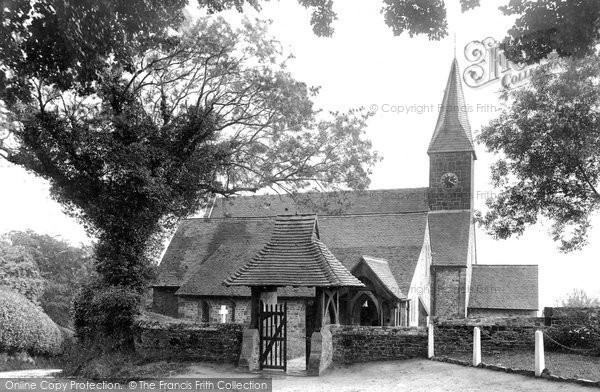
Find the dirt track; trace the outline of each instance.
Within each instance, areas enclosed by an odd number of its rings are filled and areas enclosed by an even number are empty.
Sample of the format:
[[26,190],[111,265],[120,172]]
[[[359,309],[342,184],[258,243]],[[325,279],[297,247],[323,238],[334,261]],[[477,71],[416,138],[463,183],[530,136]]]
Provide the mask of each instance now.
[[[273,374],[268,376],[273,378],[273,392],[315,392],[319,391],[352,392],[370,392],[407,391],[414,392],[447,391],[467,392],[476,391],[492,392],[503,391],[537,391],[552,392],[557,391],[590,392],[593,388],[567,383],[561,383],[512,374],[508,374],[489,370],[472,368],[426,360],[410,360],[359,364],[343,367],[337,367],[320,377],[305,377]],[[181,374],[176,377],[256,377],[257,375],[239,373],[234,367],[207,364],[191,366],[185,374]]]

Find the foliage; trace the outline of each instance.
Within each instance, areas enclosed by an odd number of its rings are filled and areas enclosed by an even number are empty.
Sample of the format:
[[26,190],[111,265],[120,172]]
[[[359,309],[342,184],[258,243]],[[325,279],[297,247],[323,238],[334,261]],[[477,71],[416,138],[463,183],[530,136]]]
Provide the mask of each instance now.
[[[586,353],[592,355],[600,355],[600,331],[596,328],[592,326],[560,326],[562,327],[552,328],[547,331],[548,336],[552,339],[548,339],[545,343],[548,347],[548,350],[561,351],[570,351],[561,346],[564,346],[577,350],[585,350]],[[555,341],[561,344],[553,343]]]
[[24,101],[10,107],[18,125],[12,129],[16,147],[4,149],[6,159],[50,180],[52,194],[73,215],[79,218],[99,240],[96,250],[97,269],[106,285],[126,286],[141,290],[152,276],[148,252],[163,227],[171,227],[181,218],[193,212],[212,194],[228,195],[273,186],[290,192],[314,184],[340,184],[353,188],[365,188],[368,183],[369,168],[378,158],[370,150],[370,142],[363,140],[366,115],[358,112],[336,113],[322,119],[310,100],[316,91],[297,81],[286,71],[281,50],[266,34],[266,24],[245,22],[237,31],[218,18],[202,20],[183,33],[177,46],[165,49],[159,45],[138,55],[133,69],[127,71],[118,63],[104,74],[97,95],[82,95],[76,91],[62,91],[55,86],[44,85],[33,106]]
[[576,307],[580,308],[591,307],[600,307],[600,299],[593,297],[589,296],[584,290],[578,289],[574,289],[564,297],[560,302],[559,306],[566,307]]
[[600,57],[593,56],[579,60],[565,59],[558,63],[561,72],[552,72],[556,64],[546,64],[533,77],[529,86],[507,92],[504,97],[506,105],[499,117],[483,128],[479,141],[483,142],[489,151],[500,154],[500,158],[492,165],[492,184],[500,190],[496,198],[487,201],[489,211],[477,218],[495,238],[507,238],[514,234],[521,235],[527,226],[536,223],[540,217],[551,220],[553,240],[559,242],[562,252],[578,249],[587,244],[587,232],[590,225],[590,217],[600,206],[600,195],[597,190],[600,173],[600,120],[597,109],[600,102],[600,91],[598,84],[600,73]]
[[[395,35],[399,35],[407,31],[411,36],[422,34],[427,35],[430,40],[439,40],[447,35],[446,7],[443,0],[384,0],[384,5],[381,10],[386,24],[391,28]],[[338,19],[334,9],[334,0],[298,0],[299,5],[312,10],[311,25],[316,36],[332,36],[334,31],[333,22]],[[243,6],[247,4],[257,10],[261,9],[259,0],[198,0],[201,8],[205,7],[210,12],[219,12],[227,9],[234,8],[239,12],[243,12]],[[461,8],[463,12],[479,6],[479,0],[460,0]]]
[[566,57],[570,56],[579,58],[596,53],[596,47],[600,38],[600,2],[593,0],[566,1],[560,0],[530,1],[526,0],[511,0],[509,4],[500,8],[505,15],[519,15],[514,25],[508,32],[508,36],[503,41],[502,46],[508,58],[515,62],[535,63],[545,58],[549,54],[555,50],[560,57]]
[[63,339],[61,332],[54,322],[39,308],[22,295],[7,289],[0,289],[0,351],[10,352],[25,351],[33,355],[56,355],[60,353]]
[[21,246],[11,246],[6,243],[0,241],[0,286],[6,286],[21,294],[34,303],[39,303],[39,298],[42,294],[44,290],[44,281],[41,276],[39,269],[33,258],[27,249]]
[[133,348],[131,328],[133,320],[139,312],[141,297],[139,293],[125,287],[105,286],[97,281],[93,281],[80,289],[75,298],[73,306],[74,324],[79,342],[83,345],[98,345],[101,341],[103,347],[108,351]]
[[133,65],[133,56],[140,51],[158,43],[168,45],[169,40],[168,29],[179,26],[183,18],[182,8],[187,4],[187,0],[162,0],[148,1],[136,0],[122,1],[112,0],[99,2],[94,0],[81,0],[70,2],[51,0],[32,1],[28,0],[3,1],[0,16],[3,22],[0,26],[0,84],[1,98],[10,104],[16,101],[28,101],[32,98],[28,92],[32,76],[49,84],[56,84],[60,90],[76,87],[84,90],[91,89],[101,74],[115,62],[129,70]]
[[64,327],[72,328],[70,313],[71,305],[74,294],[73,287],[81,284],[89,279],[93,274],[92,251],[89,247],[75,247],[64,241],[48,235],[39,234],[32,231],[13,231],[2,236],[0,240],[4,243],[8,249],[22,249],[34,266],[39,278],[43,281],[44,285],[43,293],[39,297],[39,301],[46,314],[57,324]]
[[100,350],[94,346],[86,346],[76,345],[62,355],[57,365],[63,370],[61,376],[88,379],[104,380],[113,379],[121,379],[136,380],[148,378],[157,379],[171,376],[185,369],[189,365],[181,361],[169,361],[161,360],[154,362],[150,362],[138,357],[135,353],[127,351],[107,352]]

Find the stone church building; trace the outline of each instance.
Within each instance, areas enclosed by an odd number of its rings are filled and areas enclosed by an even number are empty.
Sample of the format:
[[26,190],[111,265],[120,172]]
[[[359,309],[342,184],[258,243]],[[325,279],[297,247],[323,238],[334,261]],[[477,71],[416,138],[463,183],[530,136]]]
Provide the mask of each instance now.
[[[296,197],[273,195],[249,196],[215,200],[202,218],[189,219],[182,222],[170,244],[159,267],[159,276],[153,287],[153,309],[157,313],[204,322],[248,323],[250,288],[237,286],[227,287],[222,283],[250,260],[270,241],[276,221],[290,215],[315,216],[315,235],[341,264],[364,284],[364,288],[347,289],[340,298],[340,319],[345,324],[412,326],[426,325],[431,316],[450,318],[477,316],[535,315],[538,309],[538,265],[487,265],[478,263],[473,218],[475,150],[465,104],[457,61],[453,60],[439,115],[427,152],[430,162],[429,187],[328,193],[307,193]],[[278,299],[288,303],[288,323],[291,335],[298,334],[298,347],[302,346],[306,310],[314,296],[314,289],[290,286],[279,290]]]

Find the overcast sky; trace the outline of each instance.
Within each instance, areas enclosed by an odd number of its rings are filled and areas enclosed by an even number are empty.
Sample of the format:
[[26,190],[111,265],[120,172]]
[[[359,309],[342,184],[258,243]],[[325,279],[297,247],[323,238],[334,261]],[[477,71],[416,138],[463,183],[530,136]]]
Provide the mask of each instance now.
[[[441,101],[455,47],[453,36],[456,35],[456,55],[462,72],[470,64],[465,57],[464,48],[469,42],[489,37],[501,39],[511,24],[511,18],[502,16],[497,7],[502,1],[482,0],[483,6],[461,15],[458,0],[448,0],[448,25],[451,36],[439,42],[430,42],[426,38],[394,37],[390,29],[384,24],[380,1],[338,0],[334,4],[339,19],[335,23],[336,32],[332,38],[318,38],[313,35],[309,22],[311,16],[293,0],[283,0],[265,4],[261,17],[274,20],[271,31],[296,58],[290,62],[289,68],[297,79],[322,87],[316,102],[323,110],[345,110],[356,107],[377,108],[366,133],[384,159],[376,166],[372,178],[371,189],[377,189],[427,186],[429,161],[426,152],[437,117],[437,107]],[[478,263],[483,264],[538,264],[540,272],[540,306],[552,306],[555,300],[574,288],[580,288],[600,297],[597,278],[600,274],[600,219],[595,219],[590,238],[592,244],[580,252],[561,254],[548,234],[548,227],[541,224],[532,228],[521,238],[495,242],[479,228],[477,234]],[[32,229],[39,232],[60,236],[75,243],[89,241],[80,225],[64,215],[58,205],[50,199],[47,184],[19,168],[0,161],[0,231]],[[475,133],[497,114],[495,109],[501,106],[498,95],[501,85],[496,82],[478,88],[464,87],[471,125]],[[489,167],[494,158],[478,144],[475,183],[475,208],[483,208],[486,195],[495,192],[489,183]]]

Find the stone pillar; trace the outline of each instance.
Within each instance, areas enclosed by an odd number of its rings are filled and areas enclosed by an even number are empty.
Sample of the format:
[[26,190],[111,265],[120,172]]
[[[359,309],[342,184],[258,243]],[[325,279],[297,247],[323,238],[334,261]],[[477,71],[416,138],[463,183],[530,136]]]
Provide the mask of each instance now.
[[332,335],[329,326],[322,326],[320,330],[313,333],[311,339],[311,351],[307,366],[307,374],[310,376],[318,376],[324,372],[331,364],[333,359],[333,354]]
[[543,332],[539,330],[535,332],[535,374],[538,378],[541,376],[545,368],[544,346],[543,339]]
[[260,350],[259,332],[258,329],[246,328],[243,332],[242,348],[239,359],[238,366],[241,370],[248,371],[253,371],[258,370],[260,366],[259,362]]
[[479,327],[474,327],[473,332],[473,366],[478,367],[481,363],[481,336],[480,332],[481,332]]

